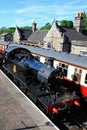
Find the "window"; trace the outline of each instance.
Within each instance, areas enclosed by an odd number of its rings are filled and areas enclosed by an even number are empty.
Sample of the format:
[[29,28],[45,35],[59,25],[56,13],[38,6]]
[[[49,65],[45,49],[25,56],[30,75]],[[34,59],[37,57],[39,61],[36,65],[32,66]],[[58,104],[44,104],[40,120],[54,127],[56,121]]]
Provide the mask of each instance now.
[[82,71],[83,70],[79,68],[75,68],[74,74],[75,80],[76,82],[80,82]]
[[10,36],[6,36],[5,39],[5,41],[12,41],[12,37]]
[[51,44],[52,43],[48,42],[47,47],[50,48],[51,48]]
[[81,74],[82,72],[82,70],[78,68],[75,68],[75,73],[77,73]]
[[75,68],[75,72],[77,73],[77,68]]
[[59,62],[59,67],[57,68],[65,74],[63,75],[67,77],[68,67],[68,65],[60,63]]
[[87,83],[87,75],[86,73],[85,80],[86,85]]
[[83,70],[79,69],[79,73],[82,73],[82,71]]

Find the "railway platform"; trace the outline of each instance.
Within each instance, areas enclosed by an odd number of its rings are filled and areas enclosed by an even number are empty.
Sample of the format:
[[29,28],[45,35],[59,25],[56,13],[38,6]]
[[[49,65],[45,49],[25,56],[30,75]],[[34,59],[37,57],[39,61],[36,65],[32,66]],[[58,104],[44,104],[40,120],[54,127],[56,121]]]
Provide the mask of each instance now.
[[18,89],[16,85],[11,82],[3,73],[0,69],[0,130],[59,130],[59,128],[58,128],[43,114],[24,94]]

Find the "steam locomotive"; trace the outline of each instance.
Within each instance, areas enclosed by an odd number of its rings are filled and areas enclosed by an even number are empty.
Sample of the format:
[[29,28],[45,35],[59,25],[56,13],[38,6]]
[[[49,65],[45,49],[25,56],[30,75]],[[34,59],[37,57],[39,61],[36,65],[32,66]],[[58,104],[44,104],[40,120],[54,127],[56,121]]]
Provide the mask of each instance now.
[[49,116],[53,116],[54,114],[58,114],[67,109],[67,110],[74,105],[79,106],[79,97],[77,96],[75,91],[69,91],[68,88],[65,87],[61,85],[61,83],[64,77],[61,70],[57,68],[56,70],[52,65],[52,63],[54,59],[51,57],[49,57],[45,63],[41,63],[37,57],[33,56],[31,52],[25,48],[21,47],[11,47],[5,50],[4,62],[2,66],[3,71],[7,74],[18,87],[32,100],[45,114]]

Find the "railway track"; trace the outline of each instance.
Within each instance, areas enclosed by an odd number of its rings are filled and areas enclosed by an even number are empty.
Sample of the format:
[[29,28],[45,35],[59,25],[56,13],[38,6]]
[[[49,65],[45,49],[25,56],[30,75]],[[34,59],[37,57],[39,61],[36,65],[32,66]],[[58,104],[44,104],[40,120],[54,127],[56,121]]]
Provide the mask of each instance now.
[[[65,109],[67,110],[62,111],[57,115],[54,114],[52,119],[52,115],[51,114],[51,119],[56,126],[59,126],[57,127],[61,129],[59,130],[87,130],[87,102],[83,99],[81,97],[81,102],[80,100],[81,105],[77,107],[75,106],[73,106],[69,109]],[[13,81],[18,87],[19,87],[17,83]],[[24,89],[21,89],[21,91],[23,91],[25,93]],[[12,80],[11,77],[10,77],[6,74],[11,80]],[[50,116],[49,117],[50,119]]]
[[71,111],[71,118],[73,122],[77,122],[76,123],[79,127],[79,128],[83,130],[87,130],[87,104],[83,105],[83,104],[80,105],[82,106],[76,109],[75,106]]

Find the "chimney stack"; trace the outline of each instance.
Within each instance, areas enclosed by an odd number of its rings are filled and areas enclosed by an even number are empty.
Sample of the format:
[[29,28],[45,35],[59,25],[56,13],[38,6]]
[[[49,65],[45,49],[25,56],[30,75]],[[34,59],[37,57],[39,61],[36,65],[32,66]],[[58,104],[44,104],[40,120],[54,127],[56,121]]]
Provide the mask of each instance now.
[[82,33],[82,23],[83,15],[82,17],[83,13],[81,11],[80,14],[79,12],[75,18],[75,27],[78,33]]
[[36,21],[33,21],[32,26],[32,32],[35,32],[36,30],[36,25],[38,25],[34,22]]

